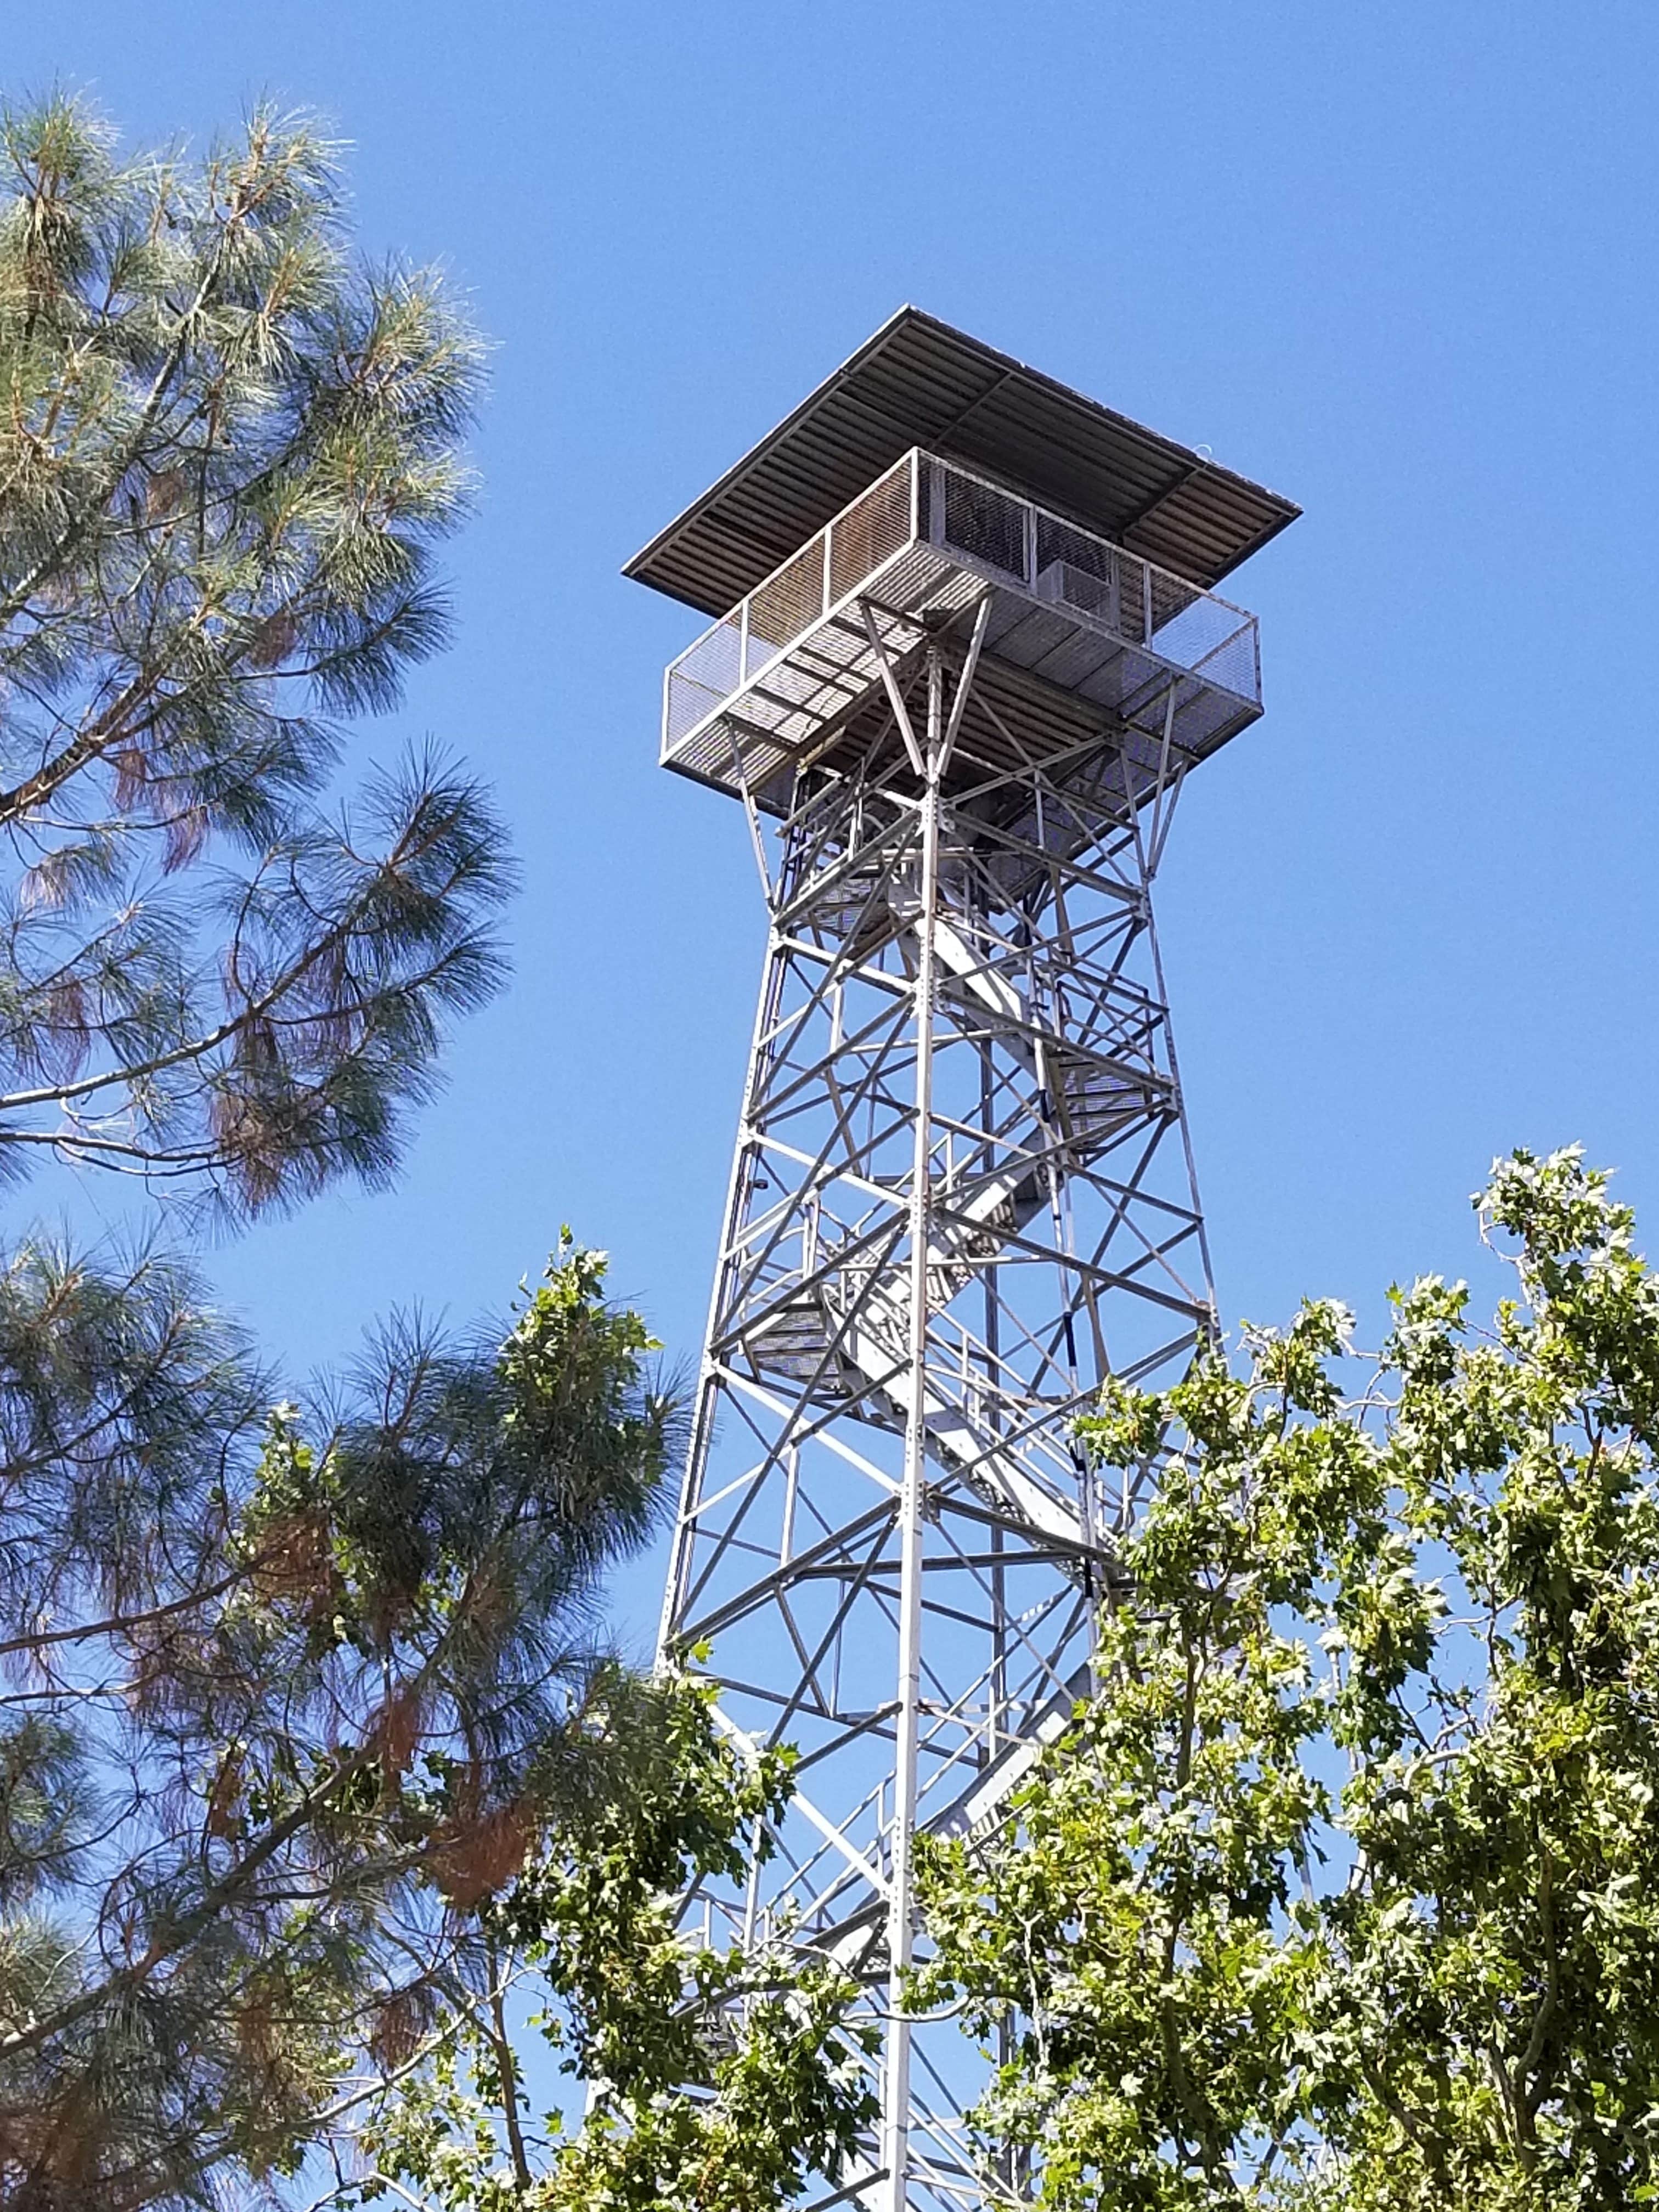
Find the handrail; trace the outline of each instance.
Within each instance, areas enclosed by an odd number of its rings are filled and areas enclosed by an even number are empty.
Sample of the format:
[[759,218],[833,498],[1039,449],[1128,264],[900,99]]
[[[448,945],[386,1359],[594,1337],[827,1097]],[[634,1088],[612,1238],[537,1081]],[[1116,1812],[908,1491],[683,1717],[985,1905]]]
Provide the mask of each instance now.
[[1247,611],[968,468],[914,447],[670,663],[665,674],[665,751],[789,653],[800,636],[854,600],[889,560],[918,544],[927,544],[1121,638],[1125,642],[1260,706],[1256,618]]

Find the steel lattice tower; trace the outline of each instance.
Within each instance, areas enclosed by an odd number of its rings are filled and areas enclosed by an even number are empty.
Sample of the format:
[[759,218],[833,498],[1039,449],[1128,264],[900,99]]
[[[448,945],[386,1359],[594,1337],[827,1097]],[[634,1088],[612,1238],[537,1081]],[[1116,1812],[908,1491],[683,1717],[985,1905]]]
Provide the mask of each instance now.
[[1297,514],[1294,506],[908,309],[631,564],[629,573],[722,617],[667,671],[664,762],[738,798],[747,811],[771,925],[662,1624],[665,1648],[707,1643],[732,1733],[799,1747],[799,1789],[772,1856],[744,1895],[700,1901],[712,1941],[782,1923],[858,1976],[882,2025],[882,2136],[844,2194],[874,2208],[981,2203],[959,2117],[978,2086],[975,2056],[953,2027],[906,2020],[897,1978],[914,1951],[914,1836],[985,1821],[1087,1686],[1091,1629],[1133,1494],[1103,1494],[1070,1438],[1109,1370],[1149,1384],[1176,1376],[1215,1326],[1208,1266],[1150,892],[1185,774],[1261,713],[1255,621],[1206,588]]

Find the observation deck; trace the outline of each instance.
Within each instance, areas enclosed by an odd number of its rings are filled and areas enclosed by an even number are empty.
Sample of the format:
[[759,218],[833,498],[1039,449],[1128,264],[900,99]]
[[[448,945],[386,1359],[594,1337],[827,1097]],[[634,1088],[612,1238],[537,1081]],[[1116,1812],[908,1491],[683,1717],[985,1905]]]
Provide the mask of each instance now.
[[882,694],[884,673],[930,635],[958,629],[965,645],[970,617],[988,599],[981,641],[981,682],[1000,667],[1030,680],[1003,700],[1004,738],[1041,757],[1073,743],[1079,725],[1120,725],[1192,762],[1206,757],[1261,713],[1257,623],[1249,612],[963,466],[915,447],[670,664],[665,690],[661,761],[665,766],[775,812],[787,811],[796,771],[857,757],[859,709]]

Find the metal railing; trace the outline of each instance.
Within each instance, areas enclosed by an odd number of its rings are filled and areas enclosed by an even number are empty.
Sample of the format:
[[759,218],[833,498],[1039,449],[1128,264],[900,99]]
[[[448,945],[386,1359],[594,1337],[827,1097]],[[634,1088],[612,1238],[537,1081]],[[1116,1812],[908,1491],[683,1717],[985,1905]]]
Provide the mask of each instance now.
[[959,467],[920,455],[926,504],[922,533],[929,542],[1009,578],[1037,599],[1082,614],[1131,645],[1147,648],[1159,659],[1260,705],[1258,627],[1255,617],[1231,603]]
[[854,597],[893,556],[918,542],[929,544],[1106,631],[1173,666],[1259,707],[1260,681],[1257,623],[1249,613],[956,465],[914,448],[672,662],[665,673],[665,752],[759,675],[809,630]]
[[671,664],[667,672],[665,744],[671,746],[763,669],[916,537],[916,452],[913,449]]

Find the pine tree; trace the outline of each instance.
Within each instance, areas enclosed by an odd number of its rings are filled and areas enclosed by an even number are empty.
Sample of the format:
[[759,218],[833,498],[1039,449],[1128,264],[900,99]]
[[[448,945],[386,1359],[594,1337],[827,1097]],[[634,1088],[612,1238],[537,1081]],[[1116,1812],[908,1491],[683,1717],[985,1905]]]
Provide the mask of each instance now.
[[304,121],[256,112],[240,138],[196,162],[176,152],[118,162],[110,134],[82,106],[58,98],[0,116],[0,1167],[18,1173],[44,1153],[136,1176],[242,1217],[315,1191],[343,1172],[378,1185],[397,1161],[403,1109],[429,1090],[445,1018],[487,997],[499,972],[487,925],[506,888],[503,837],[476,786],[426,757],[378,779],[346,812],[327,811],[343,716],[395,703],[404,671],[443,641],[447,617],[431,561],[470,496],[462,441],[478,395],[483,351],[465,316],[430,270],[358,265],[349,252],[334,149]]
[[[0,2201],[21,2212],[227,2203],[296,2166],[351,2084],[420,2054],[448,1978],[469,1972],[480,1904],[510,1880],[550,1817],[603,1802],[623,1712],[647,1697],[605,1663],[593,1633],[598,1579],[648,1528],[675,1421],[638,1317],[606,1302],[602,1259],[568,1243],[509,1326],[463,1342],[407,1321],[382,1330],[336,1394],[301,1410],[283,1402],[246,1337],[213,1312],[196,1274],[155,1243],[88,1255],[27,1231],[0,1253]],[[329,791],[347,718],[395,702],[403,672],[442,641],[447,620],[431,563],[470,493],[462,444],[480,386],[480,342],[431,273],[352,260],[332,149],[305,122],[256,113],[234,145],[125,161],[86,108],[60,98],[0,118],[0,1171],[50,1159],[119,1174],[234,1225],[349,1176],[377,1185],[394,1169],[408,1109],[431,1090],[446,1024],[497,983],[490,923],[507,886],[502,831],[466,776],[417,758],[332,816]]]
[[516,1875],[536,1838],[603,1800],[617,1744],[647,1729],[650,1700],[595,1653],[591,1606],[604,1567],[647,1533],[674,1426],[672,1403],[648,1386],[641,1325],[603,1299],[604,1261],[567,1244],[507,1332],[459,1344],[408,1323],[382,1332],[331,1406],[270,1407],[268,1382],[178,1263],[144,1256],[120,1273],[33,1251],[0,1279],[0,2202],[19,2212],[223,2204],[248,2185],[294,2169],[368,2081],[421,2057],[453,1989],[475,1976],[479,1907]]

